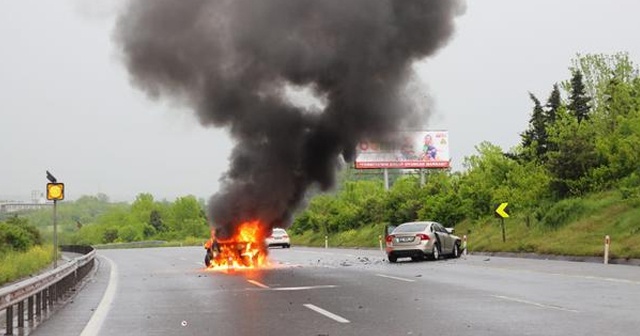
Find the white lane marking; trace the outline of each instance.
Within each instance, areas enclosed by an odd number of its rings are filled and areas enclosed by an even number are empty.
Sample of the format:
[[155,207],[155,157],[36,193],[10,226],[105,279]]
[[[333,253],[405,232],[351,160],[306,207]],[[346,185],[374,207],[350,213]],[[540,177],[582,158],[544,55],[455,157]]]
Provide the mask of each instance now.
[[383,277],[383,278],[387,278],[396,280],[408,282],[415,282],[415,280],[413,279],[408,279],[392,276],[381,274],[376,274],[376,276]]
[[636,281],[625,279],[605,277],[585,275],[574,274],[558,273],[554,273],[542,271],[527,270],[523,269],[502,267],[496,266],[486,266],[469,265],[475,267],[491,269],[506,271],[517,271],[529,273],[550,275],[554,276],[575,278],[589,280],[603,281],[628,284],[640,285],[640,281]]
[[319,313],[340,323],[350,323],[350,321],[340,316],[323,309],[312,304],[304,304],[305,307]]
[[509,301],[516,302],[524,304],[532,305],[537,307],[547,309],[551,309],[563,311],[575,313],[579,313],[579,311],[571,309],[561,307],[557,306],[547,305],[535,302],[522,299],[515,298],[504,296],[497,295],[493,295],[493,297]]
[[265,288],[265,289],[269,289],[270,287],[264,284],[254,280],[249,279],[246,281],[258,287]]
[[335,288],[338,286],[334,285],[319,285],[315,286],[311,286],[291,287],[283,287],[271,288],[272,290],[277,291],[288,291],[305,290],[316,289],[331,288]]
[[[640,282],[624,279],[613,278],[609,278],[593,276],[575,276],[573,277],[578,277],[590,280],[596,280],[612,282],[628,284],[633,284],[637,285],[640,284]],[[562,274],[553,274],[556,275],[564,275]]]
[[110,259],[104,256],[100,256],[110,264],[110,273],[108,285],[99,304],[94,313],[80,335],[81,336],[85,336],[98,335],[101,328],[110,309],[117,290],[118,282],[118,270],[116,264]]

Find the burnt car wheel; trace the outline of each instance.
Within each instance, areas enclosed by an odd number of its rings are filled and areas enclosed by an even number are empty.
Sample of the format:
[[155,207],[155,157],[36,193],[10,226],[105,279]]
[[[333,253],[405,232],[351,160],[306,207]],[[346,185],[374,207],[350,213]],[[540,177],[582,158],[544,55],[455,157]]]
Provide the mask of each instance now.
[[211,263],[211,258],[209,253],[206,253],[205,257],[204,262],[206,266],[206,267],[210,267]]

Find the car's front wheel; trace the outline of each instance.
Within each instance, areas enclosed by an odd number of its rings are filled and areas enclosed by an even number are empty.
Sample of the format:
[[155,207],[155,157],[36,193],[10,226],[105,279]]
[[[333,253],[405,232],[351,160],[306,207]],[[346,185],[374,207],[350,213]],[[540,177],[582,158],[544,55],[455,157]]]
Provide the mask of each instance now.
[[207,252],[205,256],[204,262],[205,262],[206,267],[210,267],[211,263],[211,257],[209,253]]
[[459,258],[460,256],[460,252],[459,243],[456,242],[454,245],[452,253],[453,258]]
[[397,257],[394,255],[390,254],[389,256],[388,254],[388,258],[389,262],[393,263],[397,262]]

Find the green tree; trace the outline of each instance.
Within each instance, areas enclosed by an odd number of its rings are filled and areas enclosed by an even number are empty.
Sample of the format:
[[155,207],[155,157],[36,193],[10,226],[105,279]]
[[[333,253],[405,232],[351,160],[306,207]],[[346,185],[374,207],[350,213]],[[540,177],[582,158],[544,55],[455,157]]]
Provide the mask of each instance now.
[[545,106],[546,108],[544,116],[544,120],[545,128],[550,126],[554,124],[557,118],[558,111],[562,105],[562,101],[561,96],[559,85],[556,83],[554,86]]
[[162,232],[166,231],[166,228],[163,222],[161,212],[155,209],[150,212],[149,221],[149,225],[153,228],[155,232]]
[[590,98],[586,93],[586,89],[583,80],[582,72],[579,70],[574,70],[571,80],[571,92],[570,90],[568,109],[573,115],[577,120],[579,124],[584,120],[588,120],[590,116],[589,112],[591,108],[589,104]]
[[478,218],[486,215],[492,213],[496,200],[495,191],[503,187],[515,162],[511,159],[504,155],[501,148],[488,142],[483,142],[475,148],[479,154],[465,158],[464,166],[467,170],[462,174],[459,189],[459,195],[464,212],[469,218]]
[[177,198],[170,209],[171,215],[169,225],[170,229],[176,232],[180,232],[186,234],[193,232],[193,223],[198,223],[199,226],[203,228],[208,228],[208,226],[204,211],[201,206],[196,197],[191,195]]
[[581,195],[594,189],[589,178],[591,171],[602,163],[596,150],[596,133],[592,123],[585,122],[581,123],[571,115],[563,112],[559,114],[558,122],[550,130],[550,140],[558,150],[550,153],[547,166],[552,178],[551,187],[555,196],[559,198],[576,195]]
[[547,150],[547,142],[546,119],[545,112],[538,98],[533,93],[529,93],[530,98],[534,104],[534,106],[529,123],[528,128],[521,135],[521,144],[524,150],[523,151],[524,157],[528,160],[533,160],[544,161]]

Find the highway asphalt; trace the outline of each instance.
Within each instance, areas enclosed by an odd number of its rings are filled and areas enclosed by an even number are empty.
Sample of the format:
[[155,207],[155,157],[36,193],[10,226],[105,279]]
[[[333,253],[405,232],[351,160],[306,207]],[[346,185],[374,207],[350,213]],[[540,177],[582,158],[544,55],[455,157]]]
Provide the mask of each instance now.
[[477,256],[435,261],[388,263],[380,250],[294,248],[288,249],[270,249],[271,268],[257,271],[215,272],[203,269],[204,250],[198,247],[113,250],[100,250],[98,269],[87,284],[69,303],[37,328],[35,335],[372,335],[637,335],[640,327],[640,267],[632,266]]

